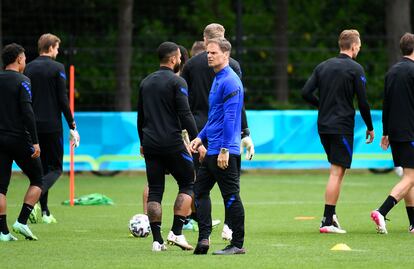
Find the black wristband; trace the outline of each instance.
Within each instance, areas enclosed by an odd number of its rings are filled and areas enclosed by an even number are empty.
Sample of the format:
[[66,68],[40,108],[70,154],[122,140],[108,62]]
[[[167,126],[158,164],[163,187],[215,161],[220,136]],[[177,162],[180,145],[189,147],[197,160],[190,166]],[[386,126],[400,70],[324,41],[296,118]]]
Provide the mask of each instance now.
[[244,128],[246,129],[243,129],[241,133],[241,137],[242,139],[248,136],[250,136],[250,133],[249,128]]

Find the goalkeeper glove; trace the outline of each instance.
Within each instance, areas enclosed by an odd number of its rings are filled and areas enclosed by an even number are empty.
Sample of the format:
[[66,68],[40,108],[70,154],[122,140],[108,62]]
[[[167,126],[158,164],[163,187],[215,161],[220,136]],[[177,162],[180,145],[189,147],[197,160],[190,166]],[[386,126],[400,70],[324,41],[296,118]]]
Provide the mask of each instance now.
[[252,139],[251,140],[250,136],[245,136],[245,137],[241,139],[241,149],[240,147],[241,155],[243,152],[245,147],[246,149],[246,158],[247,160],[251,160],[253,157],[255,152],[254,149],[254,145]]
[[80,136],[77,130],[75,129],[71,129],[69,130],[70,132],[70,138],[69,136],[70,143],[72,147],[77,148],[79,146],[80,142]]

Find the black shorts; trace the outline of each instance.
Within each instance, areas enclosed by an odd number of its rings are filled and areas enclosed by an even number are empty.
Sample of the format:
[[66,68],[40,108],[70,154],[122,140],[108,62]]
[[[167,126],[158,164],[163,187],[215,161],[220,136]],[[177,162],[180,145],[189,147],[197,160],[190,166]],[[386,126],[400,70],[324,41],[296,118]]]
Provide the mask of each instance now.
[[398,142],[390,141],[390,143],[394,164],[395,167],[400,166],[404,168],[414,168],[414,141],[412,142]]
[[319,134],[321,142],[324,148],[327,155],[328,161],[332,164],[338,165],[346,168],[350,168],[352,160],[353,148],[353,135],[329,134]]
[[191,195],[193,194],[193,188],[195,175],[192,157],[189,154],[185,149],[174,153],[154,154],[145,153],[145,148],[144,153],[146,166],[146,170],[149,190],[148,201],[154,201],[161,202],[165,186],[165,173],[167,169],[175,179],[179,187],[179,192]]
[[51,171],[58,170],[62,171],[63,165],[63,135],[61,130],[60,132],[48,133],[38,133],[39,144],[41,149],[41,160],[43,168],[44,173],[46,174]]
[[228,167],[224,170],[218,167],[217,162],[218,155],[207,155],[204,160],[197,174],[194,190],[195,190],[196,196],[205,193],[209,193],[217,181],[223,198],[229,195],[236,194],[240,192],[240,177],[241,159],[240,155],[229,154],[229,160]]
[[34,151],[32,144],[26,139],[2,135],[0,137],[0,193],[6,194],[10,181],[12,168],[13,159],[21,169],[28,177],[30,181],[30,185],[42,187],[42,178],[43,174],[42,169],[40,158],[33,159],[31,156]]

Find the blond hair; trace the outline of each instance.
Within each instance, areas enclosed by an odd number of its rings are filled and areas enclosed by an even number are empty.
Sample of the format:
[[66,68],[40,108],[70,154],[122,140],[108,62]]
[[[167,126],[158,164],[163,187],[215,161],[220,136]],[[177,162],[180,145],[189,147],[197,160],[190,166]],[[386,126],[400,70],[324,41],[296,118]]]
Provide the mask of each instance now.
[[358,31],[354,29],[350,29],[348,30],[343,30],[340,35],[338,41],[339,48],[342,50],[347,50],[351,49],[352,45],[360,42],[360,35]]
[[48,53],[51,46],[55,48],[56,44],[61,42],[61,41],[57,36],[50,33],[46,33],[41,36],[38,41],[38,49],[39,53]]
[[217,23],[212,23],[208,25],[205,28],[203,34],[205,39],[206,38],[208,40],[210,39],[224,37],[225,31],[224,27],[221,25]]

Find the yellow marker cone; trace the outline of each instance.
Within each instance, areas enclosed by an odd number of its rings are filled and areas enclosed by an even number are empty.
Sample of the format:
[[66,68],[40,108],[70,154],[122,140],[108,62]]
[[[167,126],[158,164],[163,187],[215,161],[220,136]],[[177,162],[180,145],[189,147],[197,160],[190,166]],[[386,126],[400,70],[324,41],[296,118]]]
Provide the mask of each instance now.
[[331,250],[336,251],[350,251],[351,249],[348,245],[341,243],[340,244],[336,244],[335,246],[331,248]]
[[315,217],[311,216],[298,216],[293,219],[298,220],[311,220],[315,219]]

